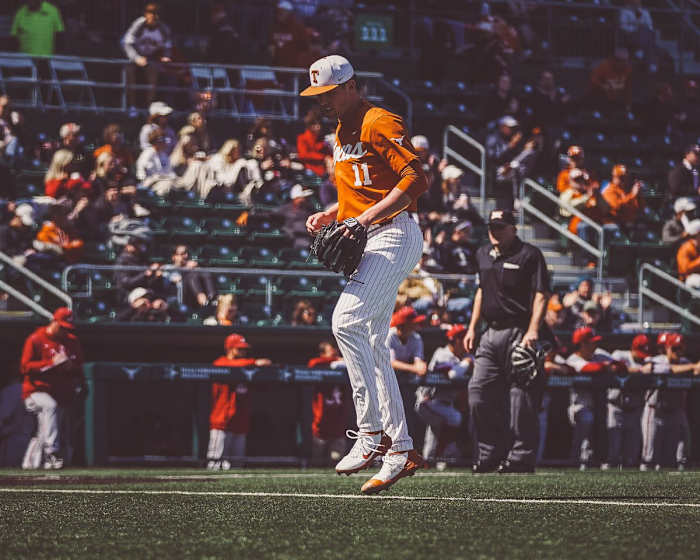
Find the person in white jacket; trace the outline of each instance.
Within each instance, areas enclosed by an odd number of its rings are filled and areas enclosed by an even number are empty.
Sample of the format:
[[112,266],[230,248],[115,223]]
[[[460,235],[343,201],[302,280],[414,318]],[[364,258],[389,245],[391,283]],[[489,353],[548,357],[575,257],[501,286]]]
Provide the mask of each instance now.
[[172,188],[177,177],[173,171],[170,164],[170,160],[166,150],[165,135],[159,130],[153,130],[149,136],[149,141],[151,145],[142,151],[136,163],[136,176],[143,186],[151,188],[154,192],[160,196],[164,196],[168,194]]

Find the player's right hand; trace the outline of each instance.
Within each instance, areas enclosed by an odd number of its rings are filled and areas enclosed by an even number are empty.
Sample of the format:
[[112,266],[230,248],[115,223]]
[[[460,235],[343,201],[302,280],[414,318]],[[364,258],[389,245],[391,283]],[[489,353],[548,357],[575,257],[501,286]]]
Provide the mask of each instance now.
[[473,328],[469,328],[464,338],[464,346],[466,351],[473,354],[475,344],[475,340],[476,336]]
[[309,234],[314,234],[318,232],[323,226],[330,224],[333,220],[333,216],[325,212],[319,212],[309,216],[306,222],[306,228]]

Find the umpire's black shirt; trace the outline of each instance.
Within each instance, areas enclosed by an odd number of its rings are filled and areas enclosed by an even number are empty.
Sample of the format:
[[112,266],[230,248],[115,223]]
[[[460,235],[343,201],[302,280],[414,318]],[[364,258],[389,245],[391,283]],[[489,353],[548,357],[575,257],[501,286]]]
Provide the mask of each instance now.
[[532,302],[536,292],[550,293],[549,275],[542,252],[532,244],[522,242],[517,236],[507,251],[503,252],[490,243],[477,250],[476,256],[479,278],[479,286],[482,291],[482,316],[489,323],[517,324],[526,327],[530,319]]

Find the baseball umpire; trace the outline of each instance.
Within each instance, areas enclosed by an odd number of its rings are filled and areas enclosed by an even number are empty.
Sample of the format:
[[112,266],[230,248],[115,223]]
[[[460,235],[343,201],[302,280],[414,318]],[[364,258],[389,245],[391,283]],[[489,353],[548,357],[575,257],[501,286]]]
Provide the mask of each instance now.
[[476,342],[476,329],[482,317],[489,326],[481,337],[475,359],[474,373],[469,383],[469,403],[474,440],[478,446],[473,472],[533,472],[538,442],[538,411],[545,381],[543,373],[544,341],[553,338],[548,328],[541,326],[550,289],[549,276],[541,250],[518,239],[513,212],[497,208],[490,213],[488,225],[490,244],[481,247],[476,254],[479,279],[479,287],[475,296],[471,320],[464,342],[466,350],[473,353]]

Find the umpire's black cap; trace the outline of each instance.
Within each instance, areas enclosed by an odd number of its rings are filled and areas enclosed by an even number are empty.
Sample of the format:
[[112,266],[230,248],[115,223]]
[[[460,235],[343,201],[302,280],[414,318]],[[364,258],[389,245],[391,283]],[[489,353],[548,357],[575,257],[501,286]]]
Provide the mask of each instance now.
[[516,221],[513,213],[511,210],[503,209],[495,209],[490,212],[488,224],[490,226],[516,225]]

